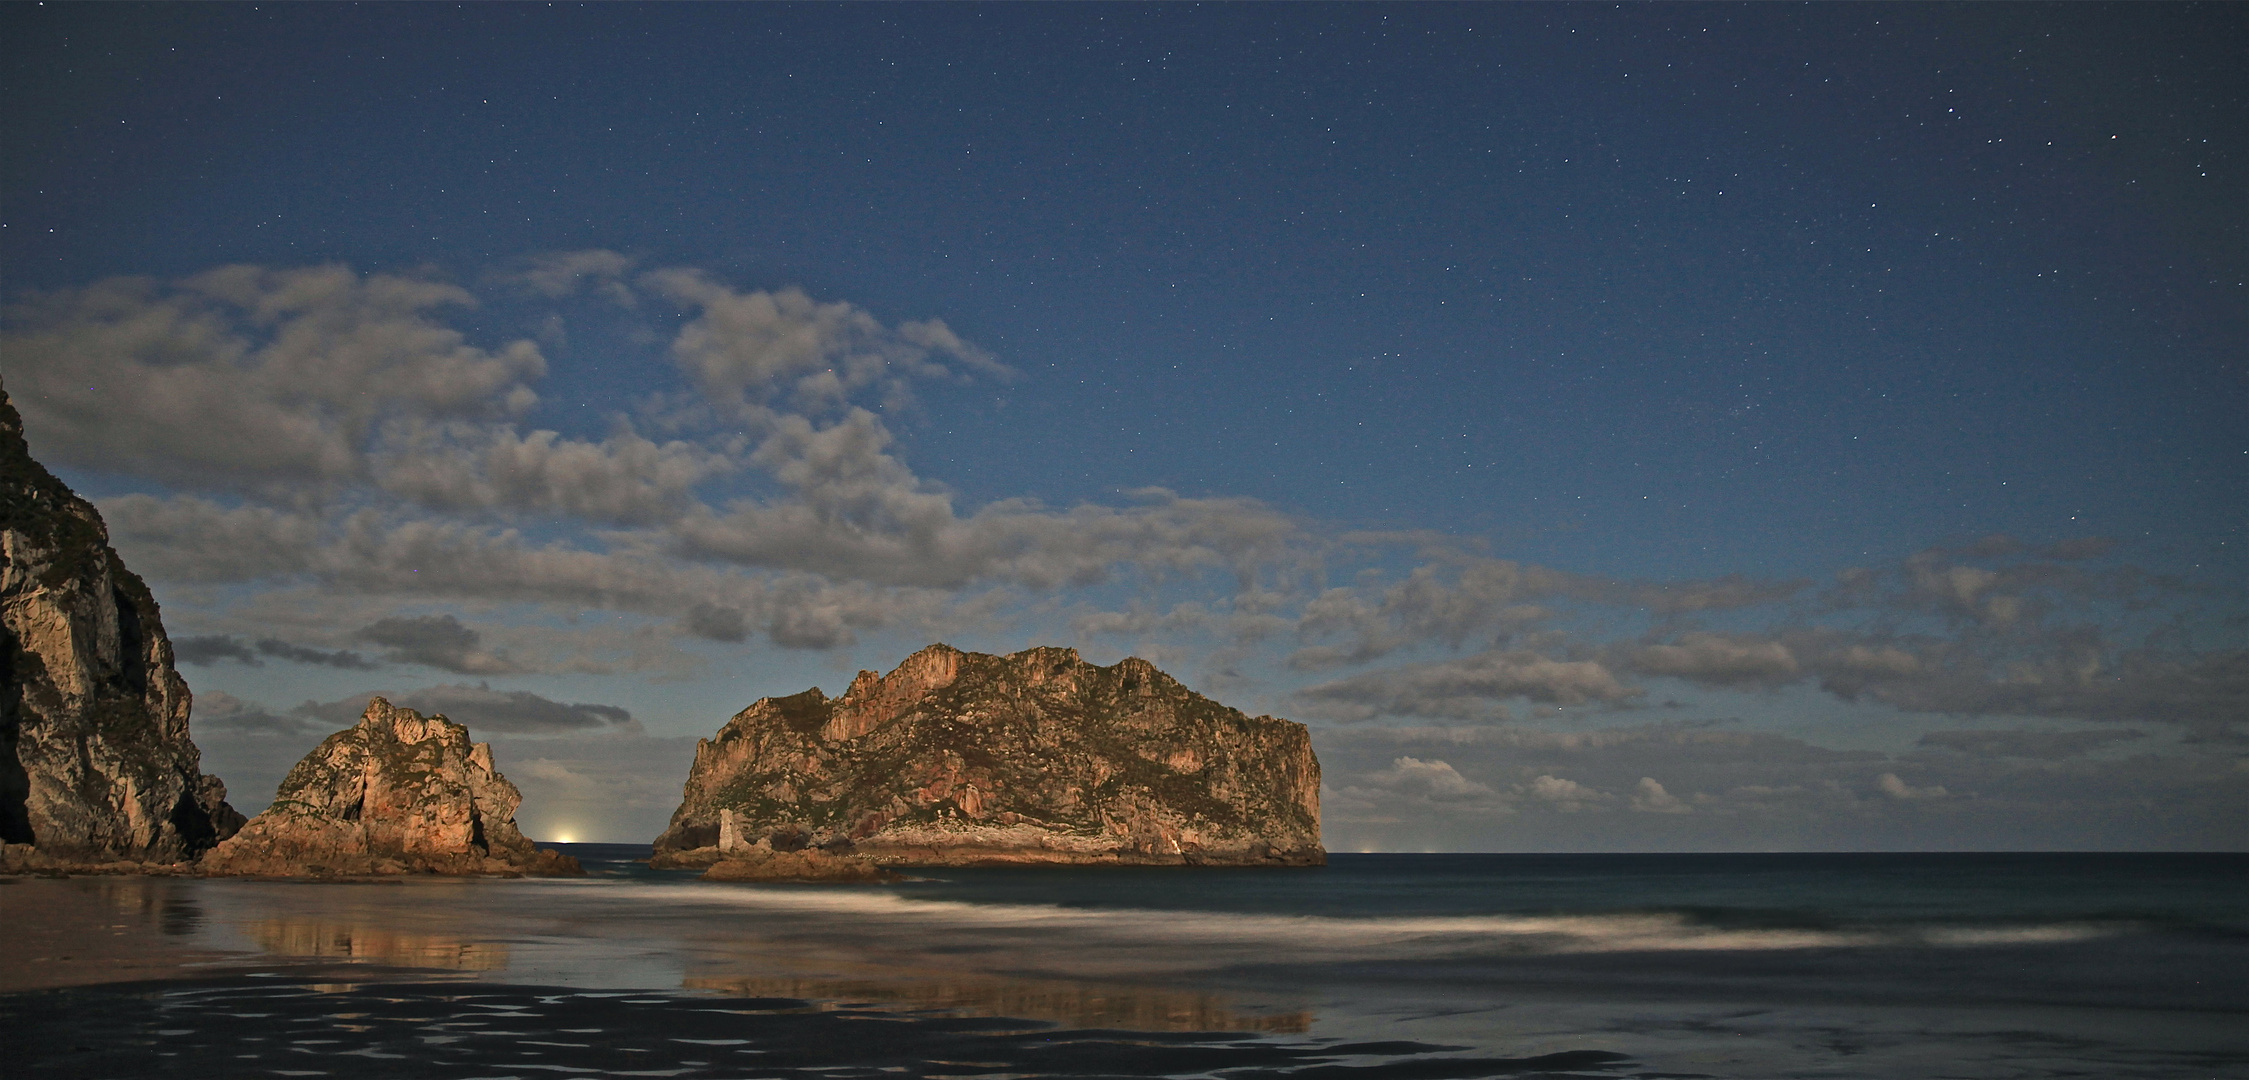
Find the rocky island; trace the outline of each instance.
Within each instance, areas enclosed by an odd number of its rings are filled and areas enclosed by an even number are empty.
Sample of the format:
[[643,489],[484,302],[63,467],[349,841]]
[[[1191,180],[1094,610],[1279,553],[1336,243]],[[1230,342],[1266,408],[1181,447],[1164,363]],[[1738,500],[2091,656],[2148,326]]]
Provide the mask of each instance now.
[[142,579],[127,569],[112,547],[100,514],[30,456],[19,414],[0,388],[0,846],[0,870],[177,868],[232,834],[244,820],[227,802],[223,782],[200,771],[201,754],[189,735],[190,693],[178,672],[156,603]]
[[535,848],[519,831],[512,816],[522,800],[518,790],[495,769],[489,744],[471,744],[466,728],[441,716],[428,716],[372,698],[359,724],[332,735],[290,770],[269,808],[205,856],[199,869],[209,875],[350,876],[425,873],[460,875],[574,875],[582,872],[574,858]]
[[1098,668],[1068,649],[1036,648],[1006,656],[969,653],[941,644],[922,649],[885,676],[862,670],[841,698],[829,699],[819,689],[755,702],[699,746],[679,807],[655,847],[655,867],[708,867],[731,855],[816,849],[877,865],[922,866],[1014,863],[1265,866],[1322,865],[1318,799],[1320,772],[1305,726],[1271,717],[1252,717],[1198,695],[1142,659]]

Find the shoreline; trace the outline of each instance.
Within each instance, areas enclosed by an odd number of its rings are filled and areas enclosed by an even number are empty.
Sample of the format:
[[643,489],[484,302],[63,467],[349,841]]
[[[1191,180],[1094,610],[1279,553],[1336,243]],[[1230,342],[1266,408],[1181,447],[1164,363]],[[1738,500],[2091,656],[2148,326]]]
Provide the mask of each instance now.
[[190,980],[223,977],[253,968],[282,969],[293,975],[334,974],[346,967],[359,978],[446,978],[447,965],[384,965],[319,952],[305,953],[262,947],[227,949],[186,943],[201,936],[200,916],[186,891],[204,883],[243,882],[265,885],[439,885],[471,879],[449,876],[251,878],[203,875],[131,864],[132,869],[113,869],[97,864],[93,869],[0,873],[0,907],[5,909],[12,938],[9,948],[0,949],[0,995],[137,982]]
[[[629,863],[622,848],[593,861],[593,881],[483,880],[430,876],[362,882],[97,875],[0,879],[0,904],[23,913],[20,947],[0,956],[0,1019],[29,1075],[225,1075],[307,1067],[340,1077],[537,1075],[556,1065],[726,1080],[751,1072],[788,1080],[899,1066],[912,1076],[958,1060],[1044,1076],[1162,1076],[1199,1071],[1110,1058],[1157,1046],[1178,1061],[1265,1077],[1405,1074],[1444,1080],[1565,1070],[1580,1075],[1886,1075],[1906,1080],[2044,1074],[2061,1065],[2118,1076],[2193,1076],[2180,1066],[2249,1064],[2234,865],[2122,880],[2099,858],[2025,887],[2008,868],[1911,883],[1923,932],[1810,941],[1778,901],[1810,906],[1848,930],[1897,920],[1894,859],[1851,877],[1823,868],[1744,891],[1723,858],[1695,876],[1656,866],[1586,867],[1578,879],[1523,874],[1515,861],[1344,859],[1326,875],[1213,874],[1200,897],[1174,871],[1059,873],[1029,867],[941,874],[900,887],[821,889],[706,884]],[[2148,914],[2098,934],[2049,934],[2120,906]],[[1680,909],[1715,905],[1757,925],[1707,925]],[[1061,1042],[1101,1051],[1067,1061],[1048,1055]],[[2016,882],[2005,904],[1987,896],[1991,882]],[[1561,914],[1512,911],[1533,903],[1565,907]]]
[[[282,885],[473,887],[469,878],[430,876],[368,880],[53,874],[0,877],[0,897],[19,928],[14,948],[0,952],[0,1004],[19,1014],[58,994],[138,997],[296,986],[325,995],[443,983],[462,995],[511,994],[538,988],[596,998],[621,995],[714,1003],[798,998],[796,1007],[824,1012],[844,1007],[904,1019],[954,1018],[1006,1023],[1026,1030],[1051,1027],[1169,1033],[1192,1037],[1228,1033],[1258,1038],[1305,1034],[1313,1019],[1302,1007],[1244,1006],[1231,994],[1178,985],[965,969],[879,954],[852,956],[778,948],[750,956],[703,953],[663,979],[592,984],[537,967],[519,971],[505,931],[451,932],[422,918],[428,905],[386,887],[392,912],[421,910],[410,919],[368,917],[366,895],[340,890],[337,901],[324,902]],[[209,921],[197,908],[215,899],[201,891],[213,886],[290,900],[248,922]],[[240,938],[233,948],[204,944],[231,931]]]

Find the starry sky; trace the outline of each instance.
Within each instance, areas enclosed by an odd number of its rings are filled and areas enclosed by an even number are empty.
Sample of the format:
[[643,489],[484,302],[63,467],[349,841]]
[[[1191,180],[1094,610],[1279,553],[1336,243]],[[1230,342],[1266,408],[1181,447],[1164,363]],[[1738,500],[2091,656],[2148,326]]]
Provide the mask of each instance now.
[[261,808],[287,766],[377,693],[467,722],[526,794],[525,830],[544,839],[648,840],[675,806],[694,742],[759,696],[842,686],[935,640],[985,652],[1067,644],[1100,664],[1140,654],[1223,703],[1312,725],[1332,850],[2233,849],[2249,847],[2249,34],[2239,6],[944,5],[12,5],[0,9],[0,375],[39,458],[102,509],[119,552],[152,583],[196,699],[194,735],[242,808]]

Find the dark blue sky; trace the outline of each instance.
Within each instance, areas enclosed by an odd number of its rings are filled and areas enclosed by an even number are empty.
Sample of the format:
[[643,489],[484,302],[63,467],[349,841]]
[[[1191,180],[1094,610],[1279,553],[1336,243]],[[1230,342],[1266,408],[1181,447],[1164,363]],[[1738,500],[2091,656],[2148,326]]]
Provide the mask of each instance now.
[[[456,282],[478,298],[442,318],[483,351],[534,339],[545,368],[511,430],[598,442],[629,414],[641,432],[739,456],[765,443],[770,417],[692,425],[649,396],[687,393],[674,337],[707,311],[632,274],[688,266],[745,293],[792,286],[892,327],[935,318],[1013,373],[955,367],[874,408],[906,491],[949,492],[957,515],[1031,498],[1049,509],[1144,506],[1143,488],[1256,504],[1319,539],[1312,578],[1234,552],[1210,581],[1144,553],[1071,574],[856,570],[680,539],[685,562],[820,577],[820,588],[939,583],[961,605],[988,588],[1022,588],[1011,619],[947,633],[998,649],[1092,630],[1081,608],[1212,604],[1245,618],[1239,580],[1291,580],[1283,644],[1318,638],[1317,588],[1383,586],[1434,564],[1409,544],[1350,561],[1332,551],[1352,530],[1429,531],[1450,547],[1609,582],[1815,581],[2004,533],[2024,552],[2104,537],[2103,585],[2032,603],[2045,635],[1977,653],[1986,683],[2137,606],[2141,638],[2091,631],[2109,665],[2147,644],[2147,609],[2173,620],[2171,662],[2238,656],[2249,584],[2249,82],[2243,9],[2224,5],[1419,6],[12,5],[0,11],[6,104],[0,107],[0,293],[66,296],[121,275],[175,282],[229,263]],[[1852,601],[1801,593],[1786,611],[1714,613],[1694,628],[1632,603],[1547,640],[1495,616],[1436,629],[1382,608],[1406,636],[1353,662],[1529,649],[1558,662],[1632,666],[1603,651],[1679,633],[1777,634],[1814,624],[1984,648],[1934,606],[1850,615]],[[162,448],[120,449],[90,412],[26,407],[34,448],[90,493],[308,508],[311,496],[165,472]],[[288,585],[360,598],[305,640],[342,647],[385,595],[499,633],[560,611],[551,596],[384,592],[330,568]],[[615,552],[560,505],[409,501],[391,526],[438,520]],[[508,286],[542,256],[591,249],[630,258],[633,307]],[[168,599],[191,630],[254,639],[235,604],[278,580],[188,568],[179,577],[239,591]],[[771,468],[734,467],[696,481],[697,504],[830,505]],[[1310,660],[1203,679],[1288,711]],[[19,344],[0,359],[19,404],[71,357]],[[2081,706],[1923,707],[1887,700],[1914,715],[2129,719]],[[846,663],[889,667],[917,633],[860,624]],[[740,646],[793,672],[790,645],[849,650],[845,637],[775,633]],[[326,505],[323,529],[404,489],[386,481]],[[522,687],[553,694],[569,664],[517,661]],[[1792,710],[1766,695],[1713,708],[1751,720]],[[636,703],[659,693],[613,682],[571,692]],[[2205,721],[2239,722],[2247,695],[2206,706]],[[2160,602],[2116,582],[2175,576]],[[654,627],[677,615],[652,601],[622,606]],[[1142,622],[1117,649],[1174,642]],[[1747,694],[1745,681],[1704,673],[1704,690]],[[243,693],[343,695],[295,683]],[[204,681],[272,676],[220,664]],[[1989,599],[1954,576],[1950,604]],[[678,722],[705,731],[735,706]],[[19,335],[59,324],[17,313]]]

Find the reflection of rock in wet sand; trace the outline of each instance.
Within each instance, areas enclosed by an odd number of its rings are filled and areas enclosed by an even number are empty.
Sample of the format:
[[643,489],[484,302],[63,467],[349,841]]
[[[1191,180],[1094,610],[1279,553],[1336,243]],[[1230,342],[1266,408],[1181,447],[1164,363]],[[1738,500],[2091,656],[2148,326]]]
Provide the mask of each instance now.
[[395,966],[468,971],[494,971],[506,968],[510,954],[505,943],[470,940],[451,935],[403,932],[371,925],[339,922],[275,919],[246,924],[245,933],[269,953],[288,956],[326,958],[381,963]]
[[1312,1018],[1306,1011],[1264,1014],[1245,1012],[1216,996],[1182,991],[1050,980],[933,976],[924,978],[862,979],[777,976],[739,977],[687,977],[683,987],[740,996],[866,1002],[1054,1022],[1065,1026],[1150,1031],[1251,1031],[1269,1033],[1301,1033],[1309,1029]]
[[0,912],[6,916],[6,945],[0,948],[0,994],[65,986],[185,977],[208,972],[203,966],[224,959],[224,954],[196,946],[194,931],[202,919],[189,882],[167,878],[24,878],[7,882],[0,890]]
[[87,884],[98,893],[105,907],[116,916],[139,929],[156,929],[166,936],[179,937],[192,934],[201,921],[201,913],[190,892],[180,881],[160,878],[118,878],[114,879],[91,879]]

